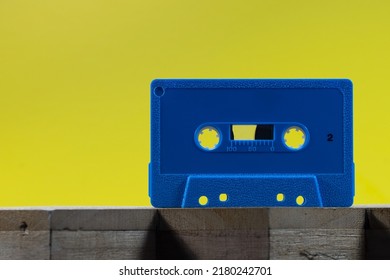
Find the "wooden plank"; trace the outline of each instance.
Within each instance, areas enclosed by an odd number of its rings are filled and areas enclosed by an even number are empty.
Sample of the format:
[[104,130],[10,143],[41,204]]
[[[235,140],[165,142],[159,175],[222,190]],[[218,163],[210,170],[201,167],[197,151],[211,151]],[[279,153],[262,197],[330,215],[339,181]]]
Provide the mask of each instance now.
[[19,231],[24,228],[27,230],[32,231],[45,230],[49,230],[49,212],[42,210],[0,210],[0,231]]
[[146,259],[155,258],[155,245],[157,210],[152,208],[137,208],[133,209],[86,209],[56,210],[52,213],[51,221],[52,231],[52,242],[51,259]]
[[201,230],[199,231],[166,231],[158,232],[157,241],[157,258],[160,259],[245,259],[268,259],[268,235],[266,230],[261,231],[241,230],[221,230],[217,231]]
[[[49,211],[39,210],[0,210],[0,259],[46,259],[50,258],[57,259],[243,259],[358,259],[364,258],[373,259],[390,259],[390,208],[236,208],[214,209],[159,209],[147,208],[103,209],[65,209]],[[50,240],[50,229],[52,233]]]
[[379,208],[377,209],[369,209],[367,212],[366,235],[366,259],[390,259],[390,208]]
[[157,242],[157,259],[267,259],[269,251],[268,248],[268,213],[267,209],[241,208],[227,208],[223,209],[159,209],[160,215],[156,240]]
[[335,229],[303,229],[299,230],[284,229],[280,230],[270,230],[270,259],[291,259],[295,260],[302,259],[360,259],[364,258],[364,230],[355,230],[347,229],[343,230]]
[[49,259],[50,255],[50,241],[49,218],[49,214],[47,211],[31,210],[0,210],[0,259]]
[[270,259],[360,259],[364,258],[364,232],[365,210],[352,208],[274,208],[270,210]]
[[158,230],[240,230],[252,230],[250,229],[268,230],[268,208],[205,208],[199,209],[187,208],[185,209],[159,209],[159,219]]
[[157,210],[153,208],[114,209],[71,209],[53,210],[51,217],[51,230],[73,230],[96,231],[134,230],[155,230],[156,226]]
[[360,229],[364,227],[365,213],[365,209],[359,208],[270,208],[269,212],[270,216],[270,229],[322,229]]
[[51,259],[81,260],[124,259],[155,259],[155,232],[149,231],[52,231],[52,244]]

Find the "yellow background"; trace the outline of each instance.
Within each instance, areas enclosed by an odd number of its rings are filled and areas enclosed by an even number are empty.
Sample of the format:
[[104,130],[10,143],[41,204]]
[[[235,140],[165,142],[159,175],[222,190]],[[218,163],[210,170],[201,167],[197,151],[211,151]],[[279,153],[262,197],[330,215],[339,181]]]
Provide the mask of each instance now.
[[360,1],[322,0],[247,1],[175,0],[152,1],[98,0],[12,1],[0,0],[0,206],[71,205],[150,205],[147,193],[147,165],[149,161],[149,85],[151,80],[158,77],[189,77],[274,78],[347,77],[354,81],[356,190],[356,204],[390,203],[390,189],[387,177],[390,173],[389,155],[390,55],[390,2],[381,0]]

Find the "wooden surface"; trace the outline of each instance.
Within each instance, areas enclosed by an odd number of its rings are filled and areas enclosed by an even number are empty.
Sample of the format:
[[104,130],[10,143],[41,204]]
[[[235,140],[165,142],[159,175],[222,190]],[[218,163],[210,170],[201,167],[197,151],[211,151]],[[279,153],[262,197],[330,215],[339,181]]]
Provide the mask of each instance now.
[[389,207],[384,209],[371,209],[367,210],[366,217],[366,229],[365,233],[366,243],[365,249],[366,255],[364,256],[368,259],[390,259],[390,211]]
[[390,259],[390,208],[248,208],[202,209],[163,209],[145,208],[105,209],[94,209],[0,210],[0,259]]
[[268,229],[268,209],[249,209],[239,208],[236,209],[159,209],[159,215],[157,237],[157,257],[161,259],[267,259],[269,254]]
[[52,236],[52,242],[51,259],[73,259],[77,260],[82,259],[155,259],[155,233],[146,231],[132,231],[129,230],[125,231],[53,231]]
[[149,209],[103,209],[99,210],[95,209],[75,210],[53,210],[51,217],[51,227],[52,231],[51,246],[51,259],[156,259],[156,246],[155,242],[156,236],[157,214],[157,210],[151,208]]
[[317,208],[295,208],[287,210],[282,208],[269,209],[270,219],[270,259],[364,259],[364,231],[365,209],[347,208],[332,209],[328,208],[323,209]]
[[0,259],[50,259],[50,239],[49,212],[47,211],[31,210],[33,211],[26,210],[14,211],[0,210]]

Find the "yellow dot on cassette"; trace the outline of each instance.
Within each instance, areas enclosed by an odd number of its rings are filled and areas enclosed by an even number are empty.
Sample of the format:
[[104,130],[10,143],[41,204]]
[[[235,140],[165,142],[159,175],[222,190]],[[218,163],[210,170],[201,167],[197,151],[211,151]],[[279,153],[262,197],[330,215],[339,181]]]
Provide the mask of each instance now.
[[197,138],[199,146],[205,150],[213,150],[217,147],[221,140],[220,134],[216,128],[209,126],[202,128],[198,133]]
[[306,141],[306,135],[303,129],[297,126],[293,126],[293,127],[288,128],[285,132],[283,137],[285,145],[290,149],[295,150],[297,150],[302,149]]
[[219,200],[222,202],[226,202],[228,198],[228,195],[225,193],[221,193],[219,196]]
[[303,196],[298,196],[296,199],[296,200],[297,205],[301,205],[300,206],[304,204],[305,200]]
[[276,197],[277,201],[280,202],[284,201],[284,194],[282,193],[278,193]]
[[198,201],[200,205],[205,206],[208,202],[208,197],[206,196],[200,196]]

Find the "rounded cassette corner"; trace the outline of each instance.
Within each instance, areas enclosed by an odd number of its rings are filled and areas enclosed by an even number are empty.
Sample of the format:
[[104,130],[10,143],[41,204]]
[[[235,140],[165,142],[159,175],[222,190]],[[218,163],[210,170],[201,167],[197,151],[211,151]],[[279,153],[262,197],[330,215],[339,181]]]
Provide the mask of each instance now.
[[150,196],[150,201],[151,205],[155,208],[161,208],[162,206],[160,204],[158,199],[156,199],[152,196]]
[[151,205],[155,208],[166,208],[172,206],[165,203],[163,202],[165,201],[161,200],[162,199],[152,194],[153,195],[149,196]]
[[347,78],[340,80],[347,86],[351,87],[352,89],[353,85],[353,81],[351,79]]
[[165,86],[163,84],[162,80],[158,79],[156,79],[152,81],[150,87],[152,88],[150,88],[152,96],[159,98],[163,96],[165,92]]
[[153,87],[161,86],[162,84],[162,80],[158,78],[154,79],[153,79],[150,84],[151,89],[155,88]]
[[340,206],[342,207],[349,207],[353,206],[354,202],[354,196],[350,197],[347,197],[345,200],[343,205]]
[[340,87],[344,89],[344,94],[348,93],[352,93],[353,89],[353,81],[351,79],[345,78],[344,79],[340,79],[339,81],[340,85]]

